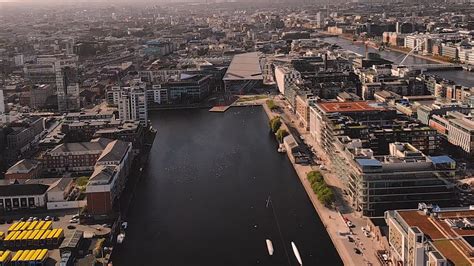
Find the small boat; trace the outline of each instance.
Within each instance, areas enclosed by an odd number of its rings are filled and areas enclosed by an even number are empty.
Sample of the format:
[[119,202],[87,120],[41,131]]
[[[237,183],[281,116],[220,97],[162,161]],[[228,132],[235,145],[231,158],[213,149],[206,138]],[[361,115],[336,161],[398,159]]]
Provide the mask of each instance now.
[[294,242],[291,242],[292,247],[294,254],[300,265],[304,265],[302,263],[302,260],[299,252]]
[[269,255],[272,256],[274,252],[273,244],[272,244],[271,240],[267,239],[266,238],[266,242]]
[[122,244],[125,238],[125,233],[123,232],[124,233],[120,233],[117,237],[117,242],[118,244]]

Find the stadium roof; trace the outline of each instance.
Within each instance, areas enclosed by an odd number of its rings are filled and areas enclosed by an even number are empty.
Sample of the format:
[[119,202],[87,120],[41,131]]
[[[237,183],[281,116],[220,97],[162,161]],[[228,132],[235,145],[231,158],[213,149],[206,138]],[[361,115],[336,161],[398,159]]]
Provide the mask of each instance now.
[[253,52],[249,53],[239,54],[234,56],[228,69],[223,79],[225,81],[256,80],[263,80],[262,70],[260,64],[260,52]]

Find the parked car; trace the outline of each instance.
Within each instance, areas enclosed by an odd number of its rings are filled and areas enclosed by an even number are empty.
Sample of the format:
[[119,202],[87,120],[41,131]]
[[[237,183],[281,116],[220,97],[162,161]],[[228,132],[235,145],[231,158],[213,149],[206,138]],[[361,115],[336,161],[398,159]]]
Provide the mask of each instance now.
[[74,219],[74,218],[70,220],[69,219],[69,223],[78,223],[79,221],[79,219]]
[[368,231],[364,231],[364,235],[367,237],[370,237],[370,233]]
[[346,221],[347,226],[351,228],[351,227],[355,227],[353,223],[349,220]]
[[347,236],[349,242],[354,242],[354,240],[351,236]]
[[358,248],[354,248],[354,252],[357,254],[362,254],[362,253]]

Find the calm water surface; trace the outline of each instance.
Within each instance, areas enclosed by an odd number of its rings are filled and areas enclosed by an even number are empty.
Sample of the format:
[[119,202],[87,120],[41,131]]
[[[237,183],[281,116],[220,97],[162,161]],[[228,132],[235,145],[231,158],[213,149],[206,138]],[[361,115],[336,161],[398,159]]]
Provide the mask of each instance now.
[[[430,71],[430,73],[433,73],[443,78],[455,81],[458,84],[469,87],[474,86],[474,72],[469,72],[461,70],[452,70],[448,71]],[[360,44],[354,44],[349,40],[344,39],[336,37],[332,37],[323,39],[327,42],[337,44],[344,49],[352,51],[358,53],[362,55],[365,54],[365,49],[364,45]],[[401,62],[406,55],[402,53],[388,50],[380,51],[369,47],[368,49],[370,53],[371,52],[379,53],[382,57],[393,62],[397,64]],[[405,60],[404,64],[408,65],[421,64],[436,64],[436,62],[430,61],[425,59],[412,56],[410,56]]]
[[[263,110],[259,107],[230,108],[226,113],[211,113],[206,110],[186,110],[159,112],[151,115],[152,122],[158,132],[144,177],[140,182],[128,216],[129,226],[126,239],[116,254],[114,265],[220,265],[224,266],[267,265],[298,265],[289,242],[294,241],[298,247],[305,265],[343,265],[325,229],[315,211],[287,157],[277,152],[277,143],[269,133],[267,124],[268,120]],[[275,250],[274,257],[268,256],[265,242],[266,238],[272,239]],[[275,212],[265,206],[270,194]]]

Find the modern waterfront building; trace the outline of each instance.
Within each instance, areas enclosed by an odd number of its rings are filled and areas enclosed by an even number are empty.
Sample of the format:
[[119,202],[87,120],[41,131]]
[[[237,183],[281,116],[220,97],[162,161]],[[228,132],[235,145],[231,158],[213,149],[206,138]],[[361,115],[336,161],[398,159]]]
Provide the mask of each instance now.
[[87,203],[87,210],[93,215],[101,215],[110,213],[115,203],[119,198],[125,186],[130,169],[133,156],[131,143],[115,140],[107,145],[97,161],[93,172],[86,187]]
[[126,87],[121,89],[120,99],[118,103],[119,115],[119,119],[123,121],[130,120],[134,121],[138,121],[144,126],[148,126],[148,105],[146,89],[141,87],[134,86],[130,87]]
[[337,102],[333,101],[330,102],[317,102],[314,107],[310,107],[310,135],[316,140],[320,146],[325,148],[329,152],[331,151],[331,147],[334,140],[331,136],[335,135],[329,131],[331,131],[329,125],[331,118],[337,118],[343,116],[351,117],[356,122],[362,122],[367,125],[372,124],[382,124],[397,117],[395,109],[388,108],[386,104],[370,101]]
[[247,92],[255,88],[257,88],[263,84],[263,74],[262,70],[265,63],[260,53],[258,52],[254,52],[250,53],[239,54],[235,55],[231,62],[223,79],[226,91],[231,92],[238,93],[242,93]]
[[360,140],[343,136],[337,138],[335,145],[336,149],[333,161],[334,168],[341,179],[345,182],[352,206],[363,215],[371,217],[382,216],[384,211],[389,209],[412,208],[419,202],[437,203],[441,205],[454,205],[456,201],[456,190],[455,186],[457,179],[455,161],[448,156],[427,156],[410,144],[397,142],[389,144],[389,154],[376,157],[371,149],[364,149]]
[[275,79],[278,89],[281,94],[285,95],[285,89],[301,80],[301,74],[297,71],[288,67],[289,66],[276,66],[274,71],[275,75]]
[[474,121],[472,115],[467,115],[457,111],[449,111],[444,115],[433,115],[430,121],[430,126],[436,129],[437,131],[446,136],[448,141],[452,144],[459,147],[462,151],[469,155],[474,154]]
[[435,205],[420,203],[418,209],[400,210],[394,210],[386,211],[384,215],[385,220],[388,226],[388,236],[390,260],[393,265],[411,265],[415,266],[422,265],[438,266],[459,265],[474,265],[474,251],[472,237],[474,234],[474,224],[472,218],[474,215],[474,210],[468,207],[446,208],[440,208]]

